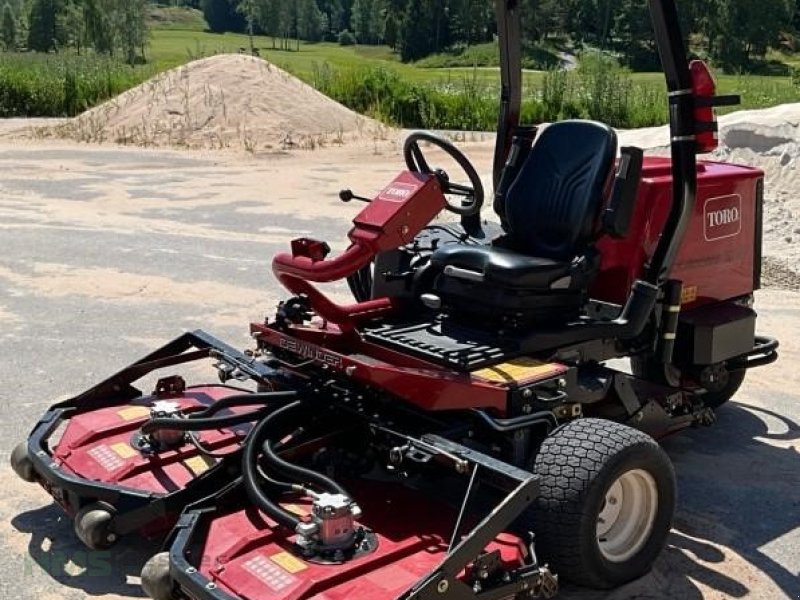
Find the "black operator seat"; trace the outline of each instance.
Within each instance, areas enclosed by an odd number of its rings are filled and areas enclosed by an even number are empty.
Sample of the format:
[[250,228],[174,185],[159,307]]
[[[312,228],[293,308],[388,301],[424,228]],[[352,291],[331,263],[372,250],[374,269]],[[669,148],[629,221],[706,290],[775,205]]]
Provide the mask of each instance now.
[[636,177],[633,193],[625,193],[618,211],[614,207],[614,191],[625,191],[615,178],[618,143],[615,131],[602,123],[574,120],[551,124],[540,134],[505,199],[503,216],[508,233],[489,246],[451,245],[436,251],[431,258],[431,267],[438,275],[434,284],[434,293],[444,305],[456,312],[476,313],[497,312],[522,322],[574,317],[585,302],[587,291],[599,266],[599,257],[593,245],[603,231],[617,235],[627,229],[627,223],[620,223],[620,218],[629,220],[641,171],[641,150],[633,173],[626,167],[625,178]]

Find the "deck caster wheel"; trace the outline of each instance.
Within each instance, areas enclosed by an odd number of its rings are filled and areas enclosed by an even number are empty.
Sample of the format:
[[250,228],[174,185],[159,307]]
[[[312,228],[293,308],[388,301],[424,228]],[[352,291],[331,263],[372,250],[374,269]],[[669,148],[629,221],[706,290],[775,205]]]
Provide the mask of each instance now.
[[28,446],[26,442],[22,442],[15,447],[12,452],[10,458],[11,467],[18,476],[23,480],[30,483],[34,482],[36,478],[33,464],[28,454]]
[[93,503],[82,508],[76,515],[74,521],[74,531],[79,540],[90,549],[97,550],[109,548],[115,544],[118,538],[117,534],[113,530],[114,510],[110,505],[103,503]]
[[153,600],[175,600],[173,581],[170,576],[169,552],[162,552],[151,557],[144,566],[141,573],[141,586],[146,595]]
[[559,575],[576,584],[603,589],[615,587],[645,575],[665,546],[674,513],[676,490],[674,470],[668,456],[651,437],[642,432],[618,423],[601,419],[581,418],[557,429],[545,439],[534,461],[534,470],[541,478],[541,491],[531,515],[538,553]]

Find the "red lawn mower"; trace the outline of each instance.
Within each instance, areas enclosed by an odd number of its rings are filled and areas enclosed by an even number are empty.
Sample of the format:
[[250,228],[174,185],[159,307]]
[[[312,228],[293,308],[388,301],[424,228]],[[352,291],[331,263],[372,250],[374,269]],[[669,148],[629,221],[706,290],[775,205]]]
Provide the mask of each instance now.
[[[502,224],[494,234],[480,216],[485,194],[476,169],[452,143],[424,132],[410,135],[403,150],[408,168],[371,200],[342,191],[342,200],[369,202],[354,220],[348,249],[334,259],[326,242],[301,237],[273,260],[273,272],[293,296],[280,304],[274,318],[250,325],[257,349],[243,354],[201,332],[190,333],[70,402],[55,406],[11,459],[18,474],[44,485],[75,517],[78,535],[96,548],[127,531],[160,531],[177,520],[165,548],[143,568],[142,586],[154,600],[382,600],[551,598],[558,591],[558,576],[598,589],[616,586],[645,574],[665,545],[676,502],[672,463],[653,439],[714,420],[714,410],[735,394],[748,369],[777,360],[777,341],[756,335],[753,295],[760,281],[763,174],[758,169],[696,160],[717,146],[713,107],[737,100],[718,96],[706,65],[687,61],[674,0],[649,0],[669,92],[672,157],[647,159],[637,148],[619,148],[615,131],[595,121],[565,121],[540,130],[519,125],[521,76],[518,2],[496,0],[502,69],[502,104],[494,166],[494,208]],[[147,372],[207,357],[214,359],[223,384],[189,389],[178,376],[162,378],[148,397],[129,385]],[[424,148],[441,148],[464,169],[470,184],[458,184],[427,162]],[[356,303],[343,306],[324,295],[314,284],[347,279]],[[257,393],[225,386],[233,378],[257,383]],[[443,209],[461,216],[460,225],[434,222]],[[606,363],[630,357],[632,375]],[[199,459],[208,466],[200,475],[185,466]]]

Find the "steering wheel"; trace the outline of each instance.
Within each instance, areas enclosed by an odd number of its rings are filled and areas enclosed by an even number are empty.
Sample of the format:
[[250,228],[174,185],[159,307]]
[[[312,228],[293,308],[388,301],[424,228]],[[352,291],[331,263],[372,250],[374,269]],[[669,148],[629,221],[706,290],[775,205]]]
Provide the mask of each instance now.
[[[407,167],[412,172],[434,175],[438,178],[442,186],[443,193],[459,196],[465,199],[462,203],[456,204],[446,201],[446,208],[451,212],[461,216],[471,216],[479,214],[485,198],[485,191],[481,180],[475,168],[468,159],[455,145],[444,139],[425,132],[415,132],[408,136],[404,145],[404,156]],[[456,161],[466,174],[470,182],[471,186],[462,185],[451,182],[447,173],[441,169],[432,169],[425,159],[419,144],[421,140],[441,149]]]

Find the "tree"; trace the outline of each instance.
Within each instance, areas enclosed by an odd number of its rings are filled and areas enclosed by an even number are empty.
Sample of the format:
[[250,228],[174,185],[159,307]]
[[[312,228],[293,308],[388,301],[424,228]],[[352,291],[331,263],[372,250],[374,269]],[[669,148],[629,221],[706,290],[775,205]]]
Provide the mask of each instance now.
[[325,25],[325,16],[317,4],[316,0],[297,0],[297,37],[301,39],[312,41],[319,41],[323,36]]
[[791,23],[793,6],[791,0],[771,0],[767,2],[760,0],[716,0],[716,28],[711,33],[714,37],[713,54],[722,64],[730,68],[741,68],[749,66],[755,58],[763,58],[769,48],[778,46],[781,31],[787,29]]
[[431,3],[426,0],[409,0],[406,6],[400,28],[399,42],[401,59],[405,61],[417,60],[427,55],[432,51],[435,34],[434,29],[434,17]]
[[623,57],[628,66],[636,70],[652,70],[658,68],[659,60],[656,46],[653,37],[651,19],[647,5],[640,0],[620,0],[612,31],[614,43]]
[[259,6],[257,0],[239,0],[237,6],[237,12],[245,18],[246,30],[248,35],[250,48],[250,53],[254,55],[254,29],[258,18],[259,10]]
[[68,0],[60,14],[57,17],[57,30],[64,32],[65,44],[76,49],[79,54],[87,43],[86,23],[82,6],[80,0]]
[[97,53],[113,55],[116,45],[116,28],[111,18],[108,6],[101,0],[84,0],[83,12],[87,44],[92,46]]
[[119,15],[118,19],[119,27],[118,39],[120,40],[122,49],[128,63],[133,66],[137,61],[137,57],[140,52],[144,59],[144,49],[147,41],[148,33],[146,22],[146,14],[147,0],[122,0],[118,5]]
[[57,15],[59,11],[59,5],[57,0],[34,0],[30,10],[29,23],[29,29],[27,45],[30,50],[42,52],[48,52],[56,49],[58,36],[57,27]]
[[9,3],[6,2],[3,7],[2,18],[2,39],[4,47],[8,51],[16,49],[17,31],[17,25],[13,10]]
[[351,20],[352,28],[359,42],[363,44],[374,44],[378,43],[382,40],[385,22],[385,17],[386,9],[383,0],[354,0],[351,11]]
[[221,33],[227,31],[241,31],[243,26],[243,22],[242,18],[228,0],[202,0],[202,8],[206,21],[209,26],[209,30],[215,33]]

